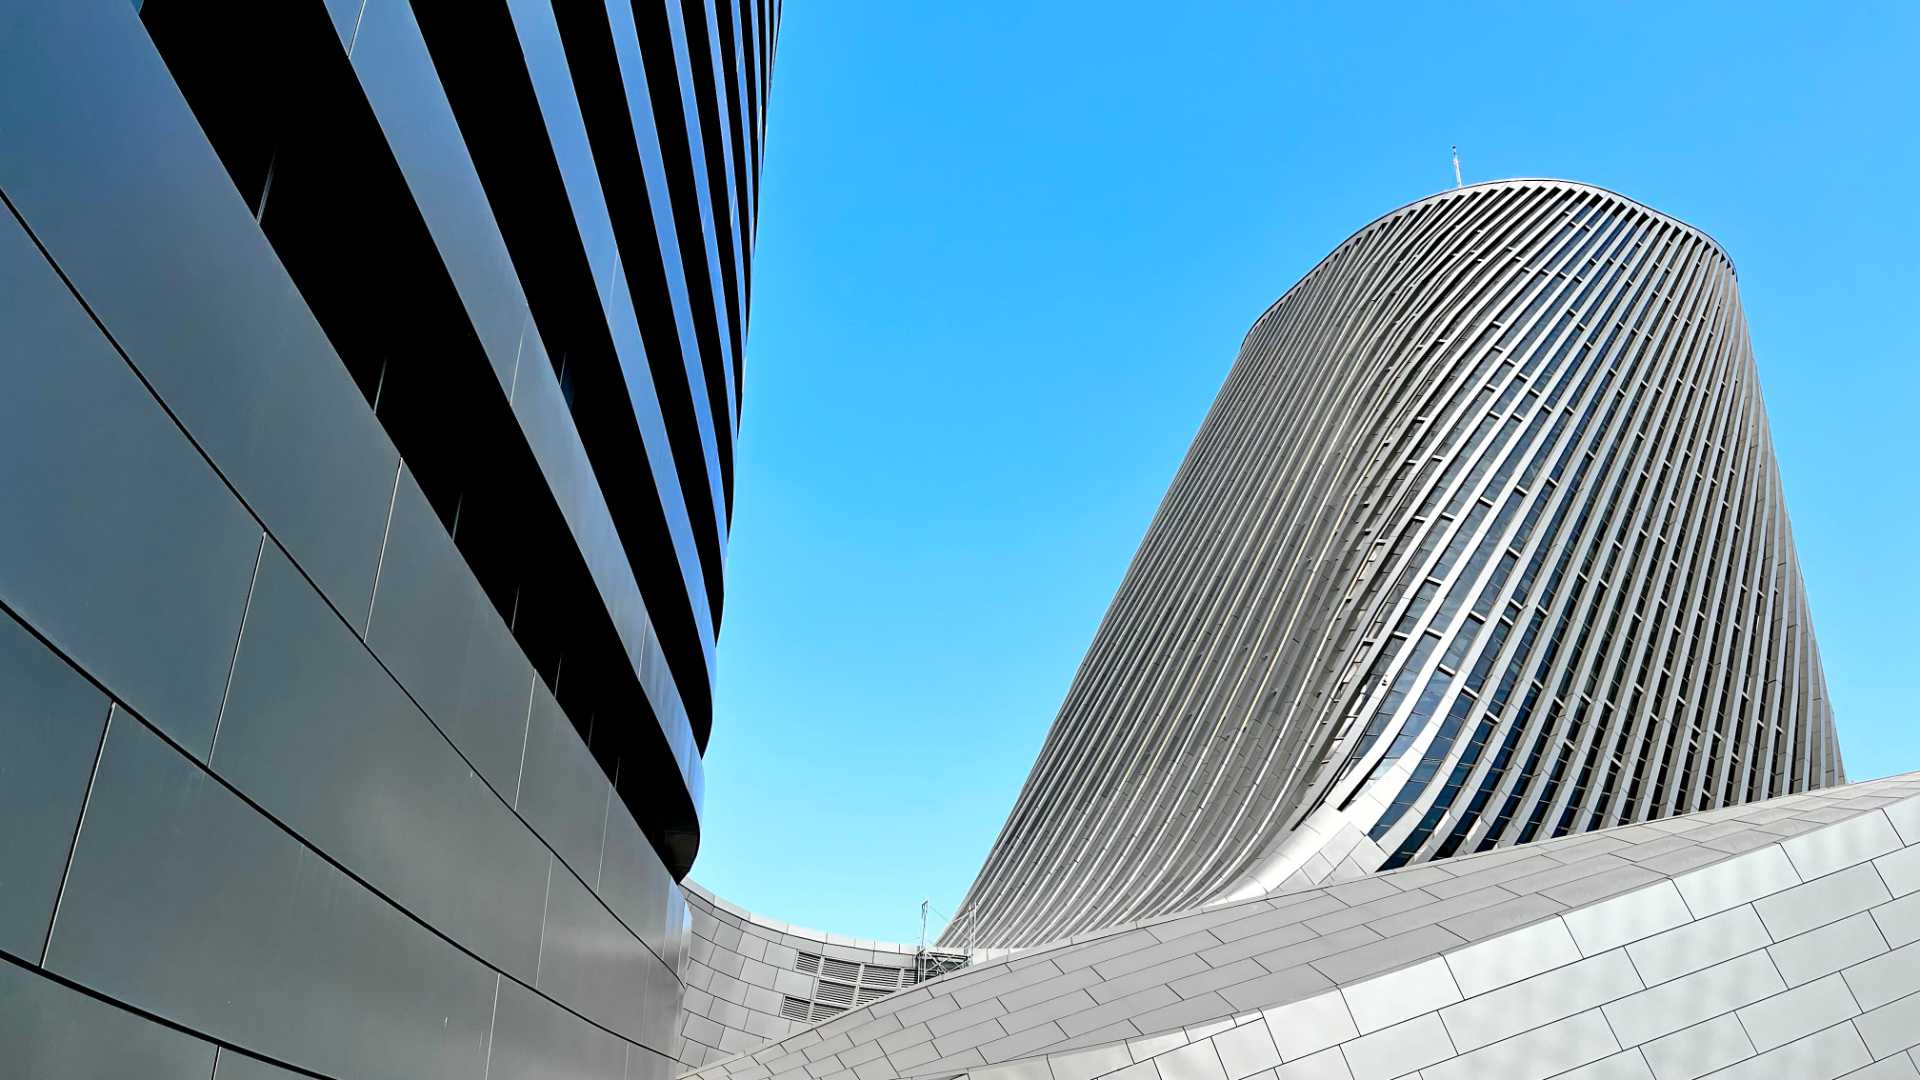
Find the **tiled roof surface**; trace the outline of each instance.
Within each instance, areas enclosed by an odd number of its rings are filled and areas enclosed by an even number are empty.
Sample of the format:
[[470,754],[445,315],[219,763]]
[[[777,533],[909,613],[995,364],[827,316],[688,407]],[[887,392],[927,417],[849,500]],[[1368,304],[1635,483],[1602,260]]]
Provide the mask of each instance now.
[[[1359,1045],[1343,1050],[1342,1063],[1377,1052],[1403,1076],[1434,1063],[1395,1057],[1382,1048],[1394,1039],[1418,1040],[1413,1013],[1374,1032],[1372,1020],[1428,998],[1396,983],[1380,1013],[1354,1002],[1377,977],[1432,984],[1427,997],[1455,1011],[1435,1032],[1465,1023],[1459,981],[1493,992],[1503,976],[1552,951],[1468,946],[1513,934],[1570,933],[1578,963],[1628,947],[1601,902],[1630,893],[1636,904],[1686,898],[1662,930],[1708,915],[1699,909],[1717,889],[1747,904],[1754,874],[1782,891],[1823,876],[1856,822],[1920,793],[1918,773],[1410,867],[1333,885],[1295,890],[1079,936],[948,974],[693,1073],[705,1080],[864,1080],[948,1076],[1006,1066],[1042,1080],[1079,1080],[1158,1058],[1161,1080],[1220,1080],[1209,1068],[1188,1074],[1178,1053],[1204,1040],[1222,1063],[1242,1045],[1259,1046],[1250,1026],[1262,1022],[1279,1058],[1261,1069],[1289,1064],[1309,1042],[1322,1054],[1340,1042],[1336,1002]],[[1774,931],[1756,949],[1796,939],[1819,915],[1769,920],[1763,904],[1758,916]],[[1454,1035],[1444,1058],[1497,1043]],[[1795,854],[1791,838],[1817,832],[1824,839]],[[1588,1020],[1568,1037],[1596,1036],[1600,1028]],[[1433,959],[1444,956],[1450,979],[1442,987]],[[1920,801],[1902,808],[1920,831]],[[1657,982],[1640,971],[1633,992]],[[1270,1052],[1260,1050],[1238,1060],[1264,1061]]]

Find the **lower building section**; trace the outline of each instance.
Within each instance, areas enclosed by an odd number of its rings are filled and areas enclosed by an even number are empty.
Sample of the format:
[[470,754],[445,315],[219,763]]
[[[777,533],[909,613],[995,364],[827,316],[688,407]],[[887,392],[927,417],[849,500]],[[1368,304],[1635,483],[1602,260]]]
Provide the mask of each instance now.
[[1908,1051],[1920,1043],[1920,773],[1393,870],[1333,885],[1290,890],[1092,933],[970,966],[694,1074],[705,1080],[847,1080],[966,1076],[982,1080],[1324,1080],[1475,1080],[1747,1078],[1916,1077]]
[[[207,443],[196,441],[109,325],[135,329],[155,308],[103,318],[9,204],[0,214],[0,507],[0,930],[0,1073],[10,1078],[448,1078],[562,1076],[615,1080],[669,1076],[686,929],[685,902],[666,865],[487,598],[466,561],[340,371],[316,370],[307,406],[364,442],[316,444],[309,452],[380,454],[375,527],[288,546],[282,516],[241,495]],[[325,503],[316,475],[349,487],[360,473],[284,472],[276,499]],[[351,566],[357,579],[345,588],[317,565]]]
[[975,957],[968,953],[859,939],[797,927],[755,915],[689,882],[684,884],[691,920],[691,935],[683,977],[686,989],[675,1056],[684,1067],[694,1068],[783,1039],[808,1027],[968,965]]
[[96,686],[15,620],[0,618],[0,730],[6,737],[0,789],[0,846],[8,861],[0,892],[0,1056],[10,1077],[292,1077],[271,1062],[327,1077],[667,1077],[684,908],[639,832],[595,855],[583,878],[477,777],[419,712],[378,706],[385,673],[340,668],[316,600],[303,620],[299,601],[312,593],[277,552],[268,554],[256,585],[228,702],[208,759],[197,756]]

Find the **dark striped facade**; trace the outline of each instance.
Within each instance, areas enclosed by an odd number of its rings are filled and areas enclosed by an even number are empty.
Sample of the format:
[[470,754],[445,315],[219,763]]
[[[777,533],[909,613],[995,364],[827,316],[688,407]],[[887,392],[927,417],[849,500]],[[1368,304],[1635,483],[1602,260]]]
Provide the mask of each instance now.
[[731,500],[766,106],[779,14],[778,0],[639,0],[632,2],[298,0],[264,6],[167,0],[0,0],[0,853],[0,1073],[12,1077],[646,1078],[672,1074],[689,929],[681,880],[696,859]]
[[1345,241],[1257,321],[1127,572],[1016,804],[944,943],[1023,947],[1150,916],[1477,851],[1778,796],[1841,782],[1844,776],[1731,261],[1708,236],[1612,192],[1560,181],[1520,180],[1451,190],[1388,214]]

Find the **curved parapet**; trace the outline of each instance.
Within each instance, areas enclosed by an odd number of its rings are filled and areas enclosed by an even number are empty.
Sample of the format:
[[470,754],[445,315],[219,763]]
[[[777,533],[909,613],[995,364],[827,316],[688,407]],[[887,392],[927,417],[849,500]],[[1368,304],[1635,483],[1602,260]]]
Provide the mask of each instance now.
[[754,1049],[969,964],[972,958],[968,953],[854,938],[798,927],[751,913],[689,881],[682,883],[688,905],[692,935],[682,976],[686,989],[675,1054],[682,1066],[693,1068]]
[[1554,180],[1513,180],[1448,191],[1387,214],[1341,244],[1258,320],[1169,490],[1087,654],[1020,796],[948,937],[1016,948],[1225,899],[1820,787],[1844,778],[1731,261],[1702,232],[1607,190]]

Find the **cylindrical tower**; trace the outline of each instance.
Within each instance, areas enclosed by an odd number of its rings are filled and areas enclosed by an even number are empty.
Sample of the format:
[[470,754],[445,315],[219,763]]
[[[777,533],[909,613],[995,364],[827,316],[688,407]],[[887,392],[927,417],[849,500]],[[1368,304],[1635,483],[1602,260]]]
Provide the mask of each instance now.
[[0,1076],[201,1080],[275,1076],[417,1080],[553,1076],[665,1080],[678,1072],[682,1003],[694,998],[689,907],[679,884],[697,857],[742,385],[751,258],[780,0],[620,2],[312,0],[270,3],[0,1],[0,781]]
[[1844,777],[1731,260],[1701,231],[1606,190],[1556,180],[1512,180],[1460,188],[1409,205],[1367,225],[1322,261],[1255,323],[1110,606],[1015,807],[947,937],[952,944],[1023,946],[1219,899],[1838,783]]

